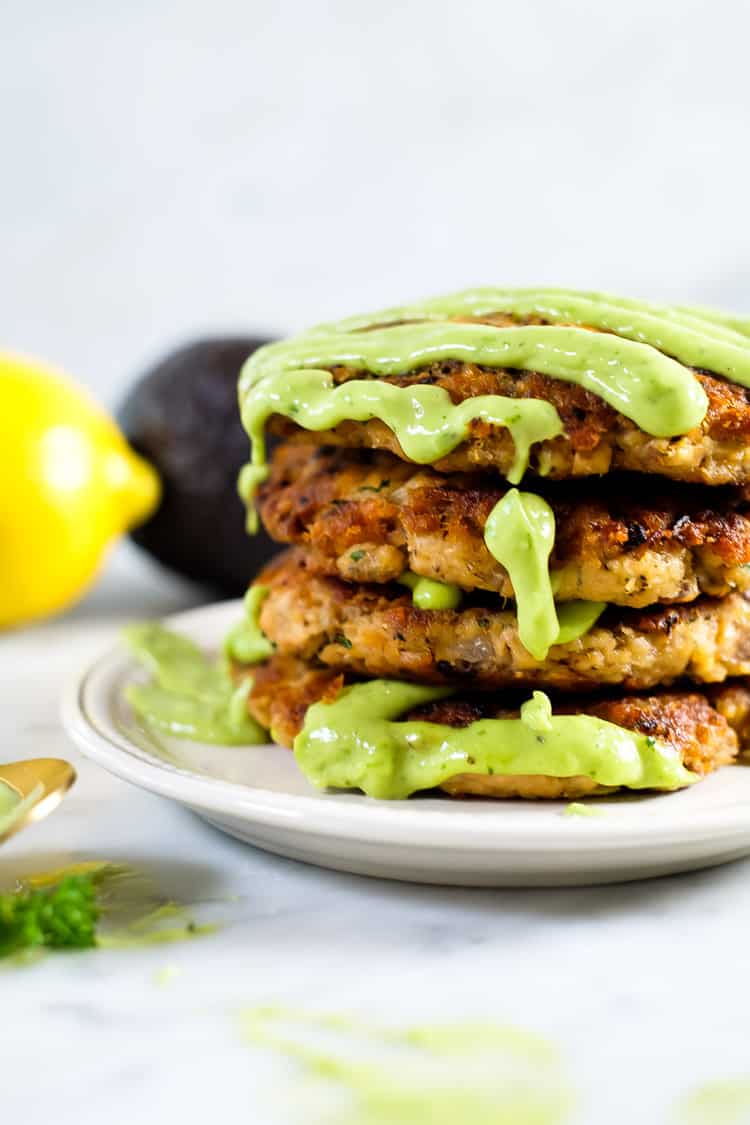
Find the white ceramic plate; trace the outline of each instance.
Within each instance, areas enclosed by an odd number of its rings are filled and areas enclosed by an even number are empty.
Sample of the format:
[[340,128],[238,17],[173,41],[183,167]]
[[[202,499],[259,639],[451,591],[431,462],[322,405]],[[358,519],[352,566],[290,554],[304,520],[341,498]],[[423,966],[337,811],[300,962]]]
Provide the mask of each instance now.
[[[505,886],[578,885],[635,879],[715,865],[750,853],[750,767],[729,767],[691,789],[668,795],[631,796],[596,800],[599,817],[565,816],[565,803],[504,802],[424,796],[401,802],[379,802],[354,793],[324,793],[312,788],[297,769],[292,753],[277,746],[223,748],[171,739],[157,739],[139,725],[123,697],[123,686],[141,674],[123,646],[104,654],[69,686],[63,701],[63,724],[83,753],[122,779],[183,804],[229,834],[274,853],[344,871],[404,880],[465,885]],[[209,649],[217,649],[227,630],[242,614],[240,601],[210,606],[170,618],[167,623]]]

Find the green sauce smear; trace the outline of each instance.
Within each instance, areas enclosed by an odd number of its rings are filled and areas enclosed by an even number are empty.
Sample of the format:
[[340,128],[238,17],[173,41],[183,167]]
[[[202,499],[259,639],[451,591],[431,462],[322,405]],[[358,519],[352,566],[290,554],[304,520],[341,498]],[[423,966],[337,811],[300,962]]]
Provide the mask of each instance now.
[[746,1078],[711,1082],[696,1089],[684,1099],[680,1106],[676,1120],[682,1125],[746,1125],[750,1120],[750,1080]]
[[23,797],[10,786],[0,781],[0,841],[7,834],[12,834],[14,827],[40,799],[44,792],[44,787],[41,782],[35,786],[27,796]]
[[564,807],[563,814],[568,817],[582,817],[586,818],[603,816],[602,810],[594,806],[578,802],[571,802]]
[[224,648],[228,657],[242,664],[255,664],[267,659],[273,654],[274,646],[263,633],[260,627],[259,618],[262,605],[269,593],[269,587],[259,584],[249,587],[244,599],[245,616],[230,632],[225,641]]
[[0,782],[0,836],[10,828],[20,814],[19,807],[23,803],[20,795],[10,786],[3,782]]
[[[152,673],[153,681],[146,684],[130,683],[125,691],[125,698],[146,725],[172,736],[221,745],[244,745],[261,744],[267,741],[266,732],[247,712],[247,697],[252,685],[251,679],[246,677],[238,687],[231,680],[225,660],[212,662],[201,649],[189,640],[155,623],[132,626],[124,634],[132,654]],[[255,601],[261,601],[262,593]]]
[[422,721],[397,721],[400,715],[416,706],[449,696],[452,690],[385,680],[375,680],[345,688],[332,703],[319,702],[309,707],[303,727],[294,744],[295,758],[306,777],[316,786],[361,790],[369,796],[382,799],[402,799],[417,791],[436,787],[457,774],[587,776],[604,785],[673,790],[693,784],[699,778],[683,766],[679,753],[670,746],[589,715],[553,715],[549,698],[539,691],[522,706],[520,719],[483,719],[461,729]]
[[[305,1107],[304,1121],[325,1121],[327,1125],[561,1125],[570,1118],[575,1099],[555,1048],[539,1037],[524,1030],[483,1022],[403,1028],[368,1026],[365,1022],[336,1015],[318,1015],[281,1008],[251,1008],[242,1014],[242,1036],[249,1045],[276,1052],[295,1061],[300,1069],[299,1104]],[[311,1110],[328,1088],[338,1109],[322,1106],[320,1117]]]
[[2,823],[2,818],[12,816],[17,806],[20,802],[21,798],[15,789],[8,785],[4,782],[0,781],[0,826]]
[[[212,923],[198,924],[192,920],[190,909],[183,904],[168,901],[145,911],[119,927],[110,928],[109,932],[100,932],[97,937],[97,946],[110,949],[141,948],[146,946],[170,944],[191,940],[198,937],[216,933],[219,927]],[[164,925],[165,920],[171,924]]]

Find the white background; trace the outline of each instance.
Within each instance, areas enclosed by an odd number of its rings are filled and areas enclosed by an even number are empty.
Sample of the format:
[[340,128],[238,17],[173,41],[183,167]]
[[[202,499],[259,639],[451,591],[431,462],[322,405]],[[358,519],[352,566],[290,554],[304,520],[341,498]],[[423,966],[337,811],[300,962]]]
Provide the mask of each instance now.
[[4,344],[60,362],[112,404],[141,367],[173,344],[209,330],[289,330],[318,320],[471,284],[570,284],[750,308],[748,7],[739,0],[708,4],[690,0],[564,3],[547,0],[379,1],[301,2],[105,0],[5,0],[0,21],[0,164],[0,338]]

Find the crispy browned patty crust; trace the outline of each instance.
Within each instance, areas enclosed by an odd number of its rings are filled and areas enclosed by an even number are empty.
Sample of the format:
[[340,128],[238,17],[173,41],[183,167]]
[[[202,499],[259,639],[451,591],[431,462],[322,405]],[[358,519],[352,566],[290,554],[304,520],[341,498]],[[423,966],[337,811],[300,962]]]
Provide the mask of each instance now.
[[[604,474],[612,470],[628,470],[714,485],[750,482],[750,390],[703,371],[694,372],[707,394],[709,406],[702,424],[685,435],[668,439],[650,436],[594,394],[574,384],[533,372],[492,368],[452,361],[424,367],[404,375],[387,377],[388,382],[404,387],[427,383],[444,388],[456,404],[474,396],[491,394],[515,398],[539,398],[554,404],[560,416],[565,433],[552,440],[537,444],[531,451],[530,471],[554,479]],[[507,429],[478,420],[472,423],[468,438],[451,453],[434,464],[439,471],[450,472],[492,468],[504,474],[511,469],[515,446]],[[331,430],[313,434],[278,416],[271,420],[271,431],[303,442],[387,450],[407,460],[391,429],[377,419],[365,422],[346,421]],[[332,370],[335,383],[375,377],[361,370],[339,367]]]
[[519,641],[515,611],[503,607],[493,594],[472,595],[459,610],[423,610],[413,606],[410,595],[397,585],[354,585],[309,571],[302,549],[293,549],[272,562],[256,580],[270,588],[259,615],[262,630],[282,653],[315,660],[330,667],[363,675],[454,685],[468,684],[483,689],[517,686],[537,686],[569,691],[589,691],[604,685],[621,685],[629,690],[642,690],[688,677],[697,682],[721,682],[729,676],[750,675],[750,600],[735,592],[720,600],[702,597],[689,604],[638,610],[610,607],[586,635],[568,644],[552,646],[545,661],[537,662]]
[[[710,694],[692,690],[661,692],[644,696],[598,697],[577,701],[560,699],[553,702],[554,713],[586,713],[667,743],[680,753],[684,766],[702,776],[733,760],[746,743],[750,721],[750,689],[744,681],[736,681],[711,689]],[[254,682],[249,698],[250,713],[283,745],[291,746],[304,721],[306,710],[313,702],[334,700],[346,682],[342,674],[296,657],[277,655],[256,668],[236,669],[237,676],[252,675]],[[498,797],[567,798],[609,792],[588,777],[559,778],[543,775],[506,776],[461,774],[442,785],[451,795],[470,794]],[[482,696],[463,696],[419,707],[404,714],[403,719],[419,719],[459,728],[479,719],[517,716],[520,701],[511,692]]]
[[[404,570],[468,589],[484,589],[512,599],[514,593],[507,571],[493,558],[484,543],[483,532],[488,515],[508,489],[495,476],[478,474],[443,475],[405,463],[385,453],[285,444],[274,453],[270,478],[261,488],[256,501],[265,526],[276,541],[306,545],[308,568],[353,582],[394,582]],[[551,559],[557,600],[584,599],[640,608],[650,604],[691,601],[702,593],[718,596],[750,587],[750,498],[746,489],[688,487],[663,481],[645,491],[632,477],[611,476],[603,480],[544,486],[543,493],[555,512],[556,538]]]

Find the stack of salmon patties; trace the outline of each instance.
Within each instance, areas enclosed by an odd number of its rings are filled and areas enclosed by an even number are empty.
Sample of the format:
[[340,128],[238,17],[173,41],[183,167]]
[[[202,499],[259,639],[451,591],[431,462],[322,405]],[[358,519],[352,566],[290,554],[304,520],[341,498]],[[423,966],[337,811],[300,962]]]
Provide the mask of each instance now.
[[[313,704],[332,703],[353,686],[373,680],[444,687],[447,691],[398,718],[441,725],[449,735],[491,718],[515,719],[535,691],[548,696],[552,716],[592,716],[665,751],[695,780],[738,758],[750,733],[750,391],[750,343],[744,322],[715,314],[559,290],[476,290],[319,328],[252,357],[239,387],[244,419],[255,441],[259,481],[258,417],[277,439],[265,478],[248,496],[272,538],[286,547],[252,583],[263,588],[258,623],[273,651],[262,663],[235,667],[235,675],[252,679],[248,708],[280,744],[292,747]],[[612,771],[575,772],[551,757],[548,772],[475,768],[456,754],[456,771],[441,784],[452,795],[570,799],[613,792]]]

